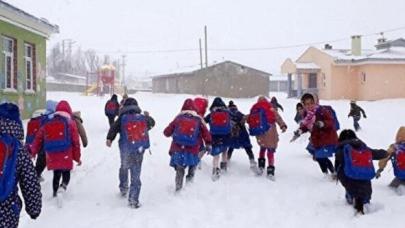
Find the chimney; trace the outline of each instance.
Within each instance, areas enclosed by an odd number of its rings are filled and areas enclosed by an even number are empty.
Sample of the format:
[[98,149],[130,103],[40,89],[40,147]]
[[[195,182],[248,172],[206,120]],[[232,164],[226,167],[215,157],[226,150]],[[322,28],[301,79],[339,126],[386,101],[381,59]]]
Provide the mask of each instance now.
[[360,56],[361,54],[361,36],[359,35],[355,35],[351,37],[352,42],[351,49],[352,55],[356,56]]
[[386,42],[386,38],[382,37],[381,39],[380,37],[377,41],[377,44],[381,44]]
[[329,44],[325,44],[324,47],[325,50],[331,50],[333,47]]

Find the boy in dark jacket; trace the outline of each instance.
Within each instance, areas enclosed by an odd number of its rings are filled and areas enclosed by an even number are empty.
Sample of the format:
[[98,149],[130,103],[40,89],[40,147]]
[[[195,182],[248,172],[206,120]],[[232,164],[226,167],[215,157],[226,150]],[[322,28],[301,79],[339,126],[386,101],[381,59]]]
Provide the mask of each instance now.
[[105,107],[105,115],[107,116],[109,123],[110,128],[111,126],[114,122],[116,116],[118,116],[120,107],[120,105],[118,102],[117,95],[115,94],[113,94],[110,100],[107,101]]
[[199,156],[198,156],[200,148],[205,144],[208,148],[211,143],[211,136],[202,117],[197,113],[192,99],[186,99],[182,107],[181,111],[169,125],[164,129],[164,136],[173,138],[169,153],[171,157],[170,164],[176,171],[176,176],[175,181],[176,187],[176,191],[179,191],[183,186],[183,181],[185,173],[185,170],[188,166],[188,173],[186,176],[186,181],[191,182],[194,177],[195,168],[199,162]]
[[[358,213],[364,214],[363,205],[370,203],[372,192],[371,180],[375,175],[375,173],[372,160],[380,160],[388,156],[387,151],[379,149],[380,150],[371,149],[357,137],[355,133],[351,130],[343,130],[339,136],[339,143],[335,157],[335,165],[337,173],[337,177],[344,187],[346,191],[346,199],[349,204],[354,204],[354,207]],[[357,169],[356,168],[356,163],[361,163]]]
[[361,118],[361,114],[362,114],[364,118],[368,118],[367,117],[364,110],[359,106],[357,105],[355,101],[351,101],[350,104],[350,111],[348,115],[348,117],[353,117],[353,123],[355,131],[357,131],[361,129],[359,122]]
[[274,108],[277,112],[279,108],[281,111],[284,111],[283,106],[282,108],[281,104],[278,103],[278,101],[276,97],[272,97],[270,102],[273,108]]
[[128,199],[130,208],[140,208],[139,198],[141,183],[140,177],[144,152],[150,146],[149,141],[148,131],[156,124],[152,117],[145,110],[143,116],[137,102],[134,98],[127,98],[124,103],[119,115],[118,119],[114,122],[109,131],[107,137],[106,145],[110,147],[117,134],[120,133],[119,145],[121,165],[119,171],[119,187],[122,196],[126,196],[128,189],[128,172],[131,172],[130,186]]
[[[41,213],[42,201],[42,196],[38,178],[32,162],[27,151],[24,148],[21,143],[24,138],[24,133],[22,124],[19,115],[19,111],[16,105],[9,103],[4,103],[0,105],[0,228],[17,228],[22,207],[22,201],[18,194],[18,185],[20,186],[25,205],[25,210],[32,219],[36,219]],[[9,150],[4,149],[4,142],[10,142]]]

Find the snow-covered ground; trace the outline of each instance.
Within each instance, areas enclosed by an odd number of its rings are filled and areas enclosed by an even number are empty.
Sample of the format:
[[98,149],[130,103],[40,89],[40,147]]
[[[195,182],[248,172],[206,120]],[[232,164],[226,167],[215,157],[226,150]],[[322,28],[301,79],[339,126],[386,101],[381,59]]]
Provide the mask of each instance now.
[[[145,153],[141,178],[142,186],[140,200],[143,206],[139,209],[131,209],[127,207],[127,200],[119,197],[118,184],[119,153],[116,139],[111,149],[104,146],[108,125],[103,109],[108,97],[87,97],[74,93],[48,93],[48,98],[56,100],[67,99],[75,110],[81,110],[89,140],[89,147],[81,151],[83,165],[74,169],[68,191],[64,197],[64,205],[59,209],[51,195],[51,172],[45,172],[46,181],[42,183],[43,197],[43,210],[41,216],[33,222],[24,212],[20,221],[20,227],[76,227],[149,227],[236,227],[404,227],[403,216],[405,209],[405,196],[399,196],[386,186],[393,176],[391,168],[386,169],[381,178],[373,181],[372,212],[366,216],[354,217],[354,210],[345,203],[343,187],[323,177],[318,167],[305,150],[307,136],[301,138],[294,143],[288,143],[297,126],[293,120],[297,99],[284,99],[285,95],[276,94],[285,110],[281,113],[289,128],[287,132],[280,135],[280,141],[276,156],[276,182],[270,181],[264,177],[255,177],[249,169],[247,156],[243,150],[235,151],[227,174],[222,176],[219,181],[213,182],[210,177],[212,160],[210,156],[204,157],[201,170],[197,171],[194,183],[187,185],[181,193],[174,194],[174,170],[170,168],[168,150],[171,140],[162,135],[163,130],[178,112],[183,102],[190,95],[176,95],[141,93],[134,95],[143,110],[148,110],[157,122],[156,127],[151,130],[151,154]],[[372,147],[387,148],[393,141],[398,127],[405,124],[405,100],[398,99],[372,102],[358,102],[367,112],[368,119],[362,119],[360,123],[364,129],[357,135]],[[339,101],[320,101],[324,104],[331,104],[337,112],[342,128],[352,128],[352,119],[347,118],[350,103],[346,100]],[[255,99],[234,99],[240,110],[246,114]],[[255,139],[251,137],[256,157],[258,150]]]

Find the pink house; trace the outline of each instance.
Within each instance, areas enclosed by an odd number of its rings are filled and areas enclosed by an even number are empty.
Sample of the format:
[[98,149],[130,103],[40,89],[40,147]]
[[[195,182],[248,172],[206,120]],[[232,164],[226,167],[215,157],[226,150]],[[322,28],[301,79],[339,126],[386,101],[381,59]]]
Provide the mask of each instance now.
[[289,97],[300,96],[305,92],[317,93],[321,99],[341,99],[364,100],[375,100],[389,98],[405,98],[405,39],[400,39],[387,41],[383,38],[379,39],[375,49],[371,50],[361,49],[361,36],[352,36],[352,49],[333,49],[331,45],[326,44],[323,50],[314,47],[310,47],[294,62],[290,59],[285,60],[281,67],[281,72],[289,78]]

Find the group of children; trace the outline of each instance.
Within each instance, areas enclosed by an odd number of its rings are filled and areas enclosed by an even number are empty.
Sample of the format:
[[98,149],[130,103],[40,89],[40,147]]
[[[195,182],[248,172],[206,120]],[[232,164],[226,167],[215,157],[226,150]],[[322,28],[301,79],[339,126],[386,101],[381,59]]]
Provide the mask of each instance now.
[[[87,138],[79,112],[73,113],[71,108],[68,102],[63,100],[58,102],[48,100],[46,106],[46,110],[28,121],[26,138],[24,144],[24,131],[19,112],[18,106],[11,103],[4,103],[0,105],[0,183],[1,187],[0,192],[0,227],[17,227],[22,204],[21,200],[18,195],[18,190],[17,185],[19,184],[25,204],[25,209],[32,219],[36,219],[40,215],[42,204],[42,197],[40,183],[41,175],[45,167],[53,171],[53,181],[52,185],[53,193],[53,197],[57,197],[66,190],[70,180],[70,172],[73,168],[73,160],[81,166],[81,158],[80,137],[84,146],[87,146]],[[37,157],[35,168],[31,159]]]

